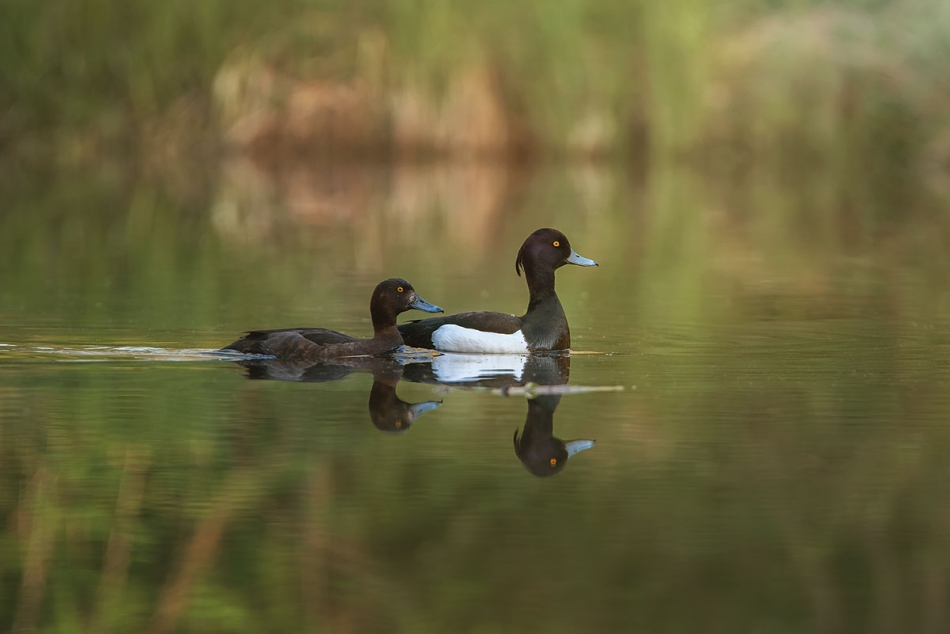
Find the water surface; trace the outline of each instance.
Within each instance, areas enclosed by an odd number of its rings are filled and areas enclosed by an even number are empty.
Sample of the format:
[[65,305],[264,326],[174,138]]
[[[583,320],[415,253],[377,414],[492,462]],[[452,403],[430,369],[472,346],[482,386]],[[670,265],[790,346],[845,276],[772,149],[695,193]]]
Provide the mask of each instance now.
[[[272,172],[234,163],[194,184],[133,181],[115,173],[16,176],[4,182],[6,206],[0,221],[0,629],[59,631],[597,632],[941,632],[948,628],[950,509],[947,505],[950,388],[950,226],[937,201],[922,193],[886,209],[836,196],[827,182],[727,184],[673,171],[639,178],[617,168],[510,170],[488,166],[325,167]],[[562,268],[557,281],[578,352],[569,359],[498,361],[451,369],[426,359],[351,364],[343,368],[268,368],[210,354],[245,328],[315,325],[369,336],[368,298],[378,280],[407,277],[423,296],[452,312],[486,308],[521,314],[528,298],[513,263],[522,239],[541,225],[563,229],[578,252],[601,262],[599,269]],[[623,391],[533,396],[474,389],[526,384],[624,387]],[[544,453],[559,442],[596,439],[595,445],[569,457]],[[464,380],[474,367],[487,382]]]

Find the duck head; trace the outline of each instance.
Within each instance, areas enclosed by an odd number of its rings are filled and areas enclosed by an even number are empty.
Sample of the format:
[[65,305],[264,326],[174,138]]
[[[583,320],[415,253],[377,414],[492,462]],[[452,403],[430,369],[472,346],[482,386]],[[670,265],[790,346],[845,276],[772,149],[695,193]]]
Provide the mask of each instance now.
[[391,278],[379,283],[376,287],[371,298],[370,308],[374,329],[378,331],[395,326],[396,318],[400,313],[413,309],[431,313],[443,312],[443,309],[428,302],[421,298],[409,282],[400,278]]
[[516,272],[520,277],[522,270],[527,276],[545,269],[552,271],[567,264],[572,264],[580,266],[599,266],[596,261],[581,256],[573,250],[566,236],[557,229],[549,228],[542,228],[531,234],[524,242],[518,253],[516,261]]

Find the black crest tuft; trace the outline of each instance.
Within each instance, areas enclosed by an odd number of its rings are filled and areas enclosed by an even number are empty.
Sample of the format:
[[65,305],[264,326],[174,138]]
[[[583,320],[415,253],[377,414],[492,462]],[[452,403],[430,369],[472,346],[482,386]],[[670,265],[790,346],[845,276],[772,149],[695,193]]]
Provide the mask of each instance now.
[[522,272],[524,269],[524,258],[526,254],[526,249],[528,245],[527,239],[522,245],[517,255],[515,266],[516,270],[516,274],[520,277]]

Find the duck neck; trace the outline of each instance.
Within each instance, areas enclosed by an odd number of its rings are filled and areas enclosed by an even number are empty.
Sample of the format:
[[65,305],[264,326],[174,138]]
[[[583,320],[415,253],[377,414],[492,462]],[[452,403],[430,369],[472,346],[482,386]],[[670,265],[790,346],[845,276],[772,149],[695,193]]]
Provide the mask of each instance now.
[[402,337],[395,323],[379,325],[374,322],[374,335],[373,340],[384,342],[398,341],[398,345],[402,345]]
[[371,413],[383,412],[399,400],[396,396],[395,383],[387,381],[374,381],[371,390],[369,400],[369,406]]
[[558,350],[570,348],[570,333],[565,313],[554,288],[554,269],[546,268],[541,271],[526,269],[525,276],[528,283],[530,294],[529,304],[525,315],[521,318],[523,323],[523,334],[531,350]]
[[374,332],[373,341],[380,343],[389,345],[395,343],[392,348],[402,345],[402,338],[395,321],[398,315],[384,306],[373,306],[372,303],[370,311]]
[[559,404],[560,396],[552,396],[548,395],[528,400],[528,411],[524,427],[524,435],[536,440],[553,438],[553,416]]
[[382,334],[389,333],[393,331],[398,331],[396,324],[397,314],[394,314],[391,310],[384,306],[377,306],[375,307],[371,305],[371,317],[374,330],[374,334],[377,338]]
[[529,313],[538,305],[552,298],[557,302],[557,296],[555,290],[555,273],[553,269],[546,267],[540,270],[527,266],[524,269],[525,277],[529,290],[530,297],[528,308]]
[[550,409],[541,404],[537,403],[535,399],[528,399],[528,411],[521,435],[515,442],[516,454],[521,457],[529,452],[531,448],[543,443],[548,442],[553,438],[553,419],[554,409]]

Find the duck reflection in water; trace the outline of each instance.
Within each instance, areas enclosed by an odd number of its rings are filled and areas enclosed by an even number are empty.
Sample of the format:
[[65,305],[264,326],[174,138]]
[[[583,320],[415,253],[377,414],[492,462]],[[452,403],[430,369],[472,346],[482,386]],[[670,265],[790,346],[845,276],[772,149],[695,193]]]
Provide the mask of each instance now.
[[399,433],[407,431],[418,417],[441,406],[442,401],[428,401],[409,403],[400,399],[396,393],[396,386],[402,377],[404,368],[396,360],[385,358],[353,358],[336,360],[331,363],[299,363],[270,360],[253,360],[238,362],[245,368],[248,378],[304,382],[327,382],[341,379],[355,372],[361,371],[373,373],[373,380],[368,405],[371,421],[381,431]]
[[553,425],[553,415],[560,402],[561,395],[543,395],[528,399],[528,411],[521,435],[516,429],[513,438],[515,452],[522,463],[532,474],[542,477],[558,474],[567,463],[568,459],[578,453],[594,446],[595,440],[579,439],[564,441],[554,436]]
[[[432,364],[420,364],[407,367],[404,375],[407,380],[448,385],[459,387],[508,388],[533,384],[541,386],[568,384],[570,370],[570,357],[559,355],[472,355],[447,354],[434,358]],[[565,466],[569,458],[594,446],[595,440],[583,439],[564,441],[554,436],[553,417],[562,397],[561,395],[538,395],[527,399],[528,410],[522,431],[514,431],[514,449],[519,459],[532,474],[543,477],[559,473]]]

